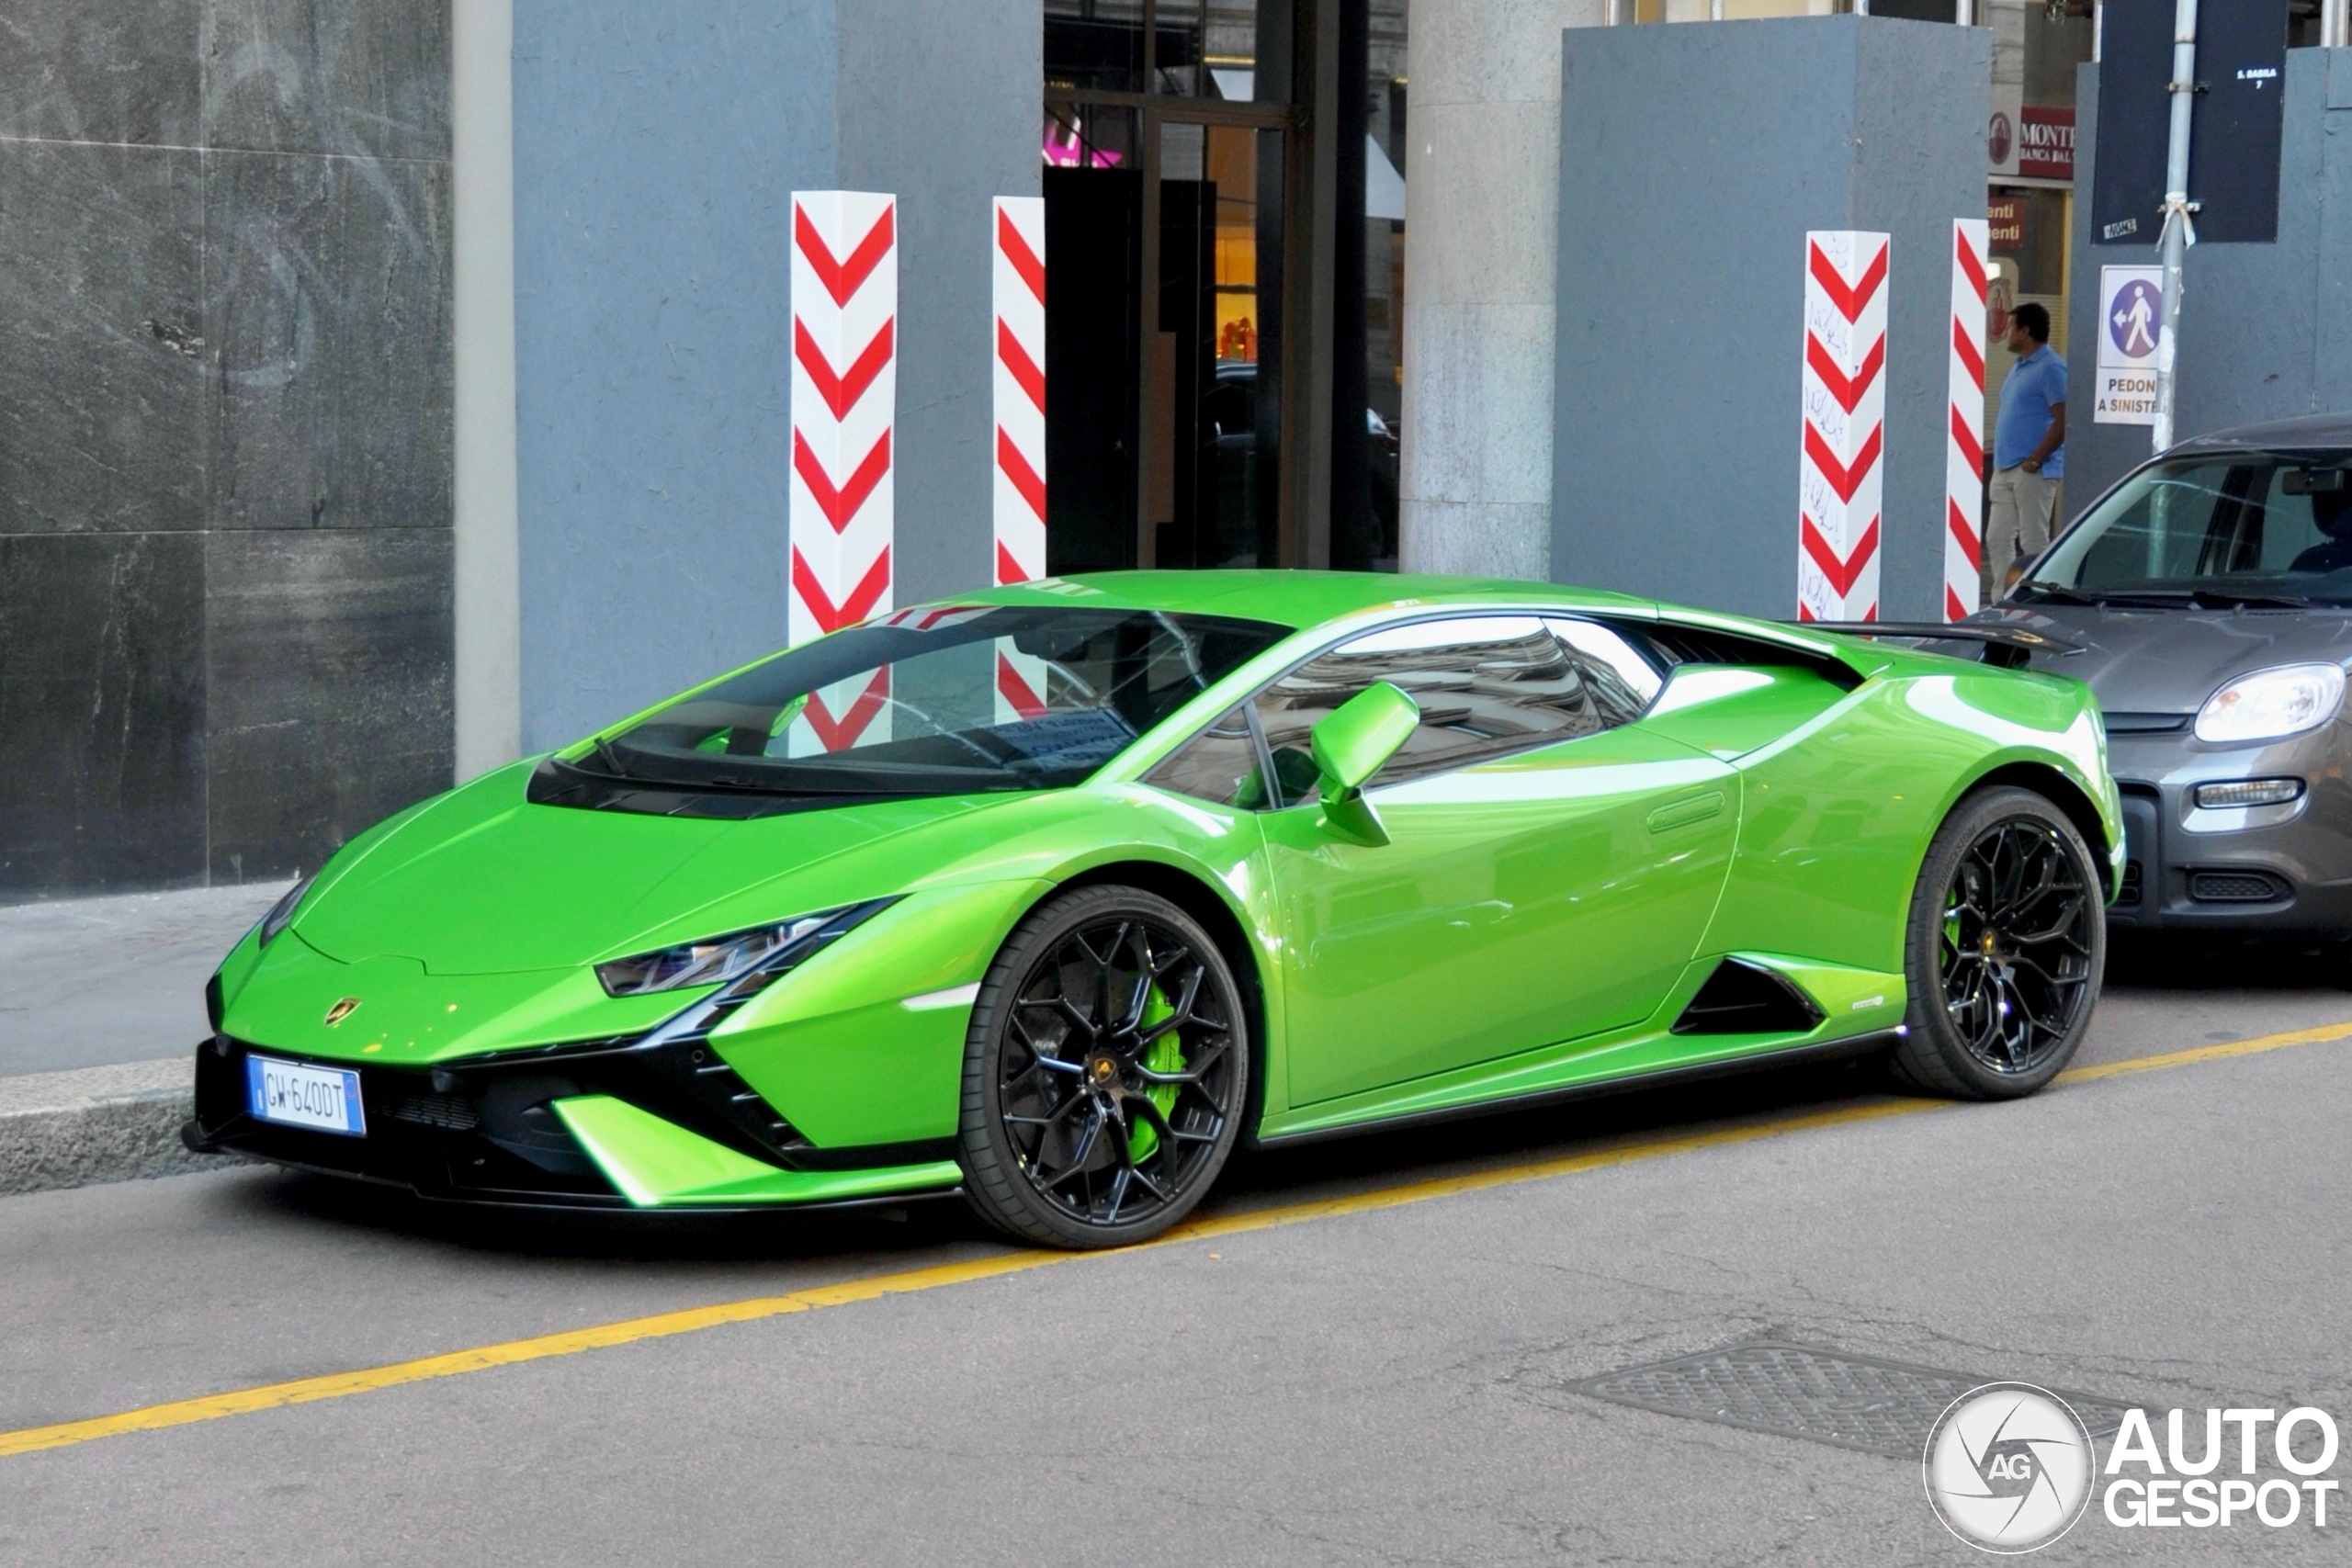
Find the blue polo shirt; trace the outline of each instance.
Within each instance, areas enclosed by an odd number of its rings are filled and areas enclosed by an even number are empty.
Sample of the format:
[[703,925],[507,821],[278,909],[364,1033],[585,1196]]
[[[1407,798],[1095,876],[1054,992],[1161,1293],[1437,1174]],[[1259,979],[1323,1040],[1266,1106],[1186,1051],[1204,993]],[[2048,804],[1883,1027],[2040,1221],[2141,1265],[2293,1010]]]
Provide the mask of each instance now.
[[[1994,460],[1996,470],[2017,467],[2030,457],[2047,433],[2053,419],[2052,407],[2067,400],[2067,370],[2065,362],[2045,344],[2015,363],[2000,389],[2000,402],[1996,429]],[[2064,477],[2064,443],[2046,458],[2040,471],[2049,478]]]

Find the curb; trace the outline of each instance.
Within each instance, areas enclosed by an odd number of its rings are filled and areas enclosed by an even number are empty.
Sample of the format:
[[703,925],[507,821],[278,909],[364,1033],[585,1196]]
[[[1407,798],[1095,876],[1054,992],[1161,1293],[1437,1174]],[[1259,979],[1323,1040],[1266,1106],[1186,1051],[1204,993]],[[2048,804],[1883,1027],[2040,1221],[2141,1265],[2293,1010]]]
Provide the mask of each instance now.
[[0,1077],[0,1197],[220,1168],[235,1161],[232,1156],[194,1155],[182,1145],[179,1128],[193,1113],[193,1052],[162,1060]]

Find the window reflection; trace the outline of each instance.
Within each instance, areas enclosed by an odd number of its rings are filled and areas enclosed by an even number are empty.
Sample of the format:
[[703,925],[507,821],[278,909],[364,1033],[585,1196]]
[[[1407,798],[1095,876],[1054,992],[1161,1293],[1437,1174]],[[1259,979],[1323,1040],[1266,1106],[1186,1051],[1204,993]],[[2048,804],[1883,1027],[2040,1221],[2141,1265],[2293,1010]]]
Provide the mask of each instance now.
[[1144,0],[1045,0],[1044,58],[1046,85],[1050,88],[1140,92],[1144,80]]

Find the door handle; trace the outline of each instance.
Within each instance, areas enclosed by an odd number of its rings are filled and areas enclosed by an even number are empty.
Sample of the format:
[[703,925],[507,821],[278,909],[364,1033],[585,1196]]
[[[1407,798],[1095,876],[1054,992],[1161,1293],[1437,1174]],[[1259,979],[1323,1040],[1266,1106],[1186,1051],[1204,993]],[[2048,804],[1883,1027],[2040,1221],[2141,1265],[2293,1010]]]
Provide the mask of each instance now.
[[1647,825],[1652,833],[1660,833],[1703,821],[1718,816],[1724,807],[1724,798],[1721,790],[1709,790],[1702,793],[1686,796],[1657,807],[1647,817]]

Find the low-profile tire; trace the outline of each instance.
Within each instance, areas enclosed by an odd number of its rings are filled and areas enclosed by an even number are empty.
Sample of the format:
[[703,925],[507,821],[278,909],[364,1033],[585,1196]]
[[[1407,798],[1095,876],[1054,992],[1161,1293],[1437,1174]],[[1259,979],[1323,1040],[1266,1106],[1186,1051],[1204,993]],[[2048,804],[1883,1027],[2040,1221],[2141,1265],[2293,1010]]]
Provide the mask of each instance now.
[[1249,1022],[1231,969],[1210,935],[1175,903],[1136,887],[1100,885],[1056,896],[1030,913],[1008,938],[981,984],[967,1035],[957,1144],[968,1201],[988,1223],[1021,1240],[1069,1248],[1109,1247],[1149,1239],[1173,1225],[1196,1204],[1223,1168],[1241,1131],[1250,1076]]
[[2087,1029],[2103,977],[2106,941],[2103,886],[2097,863],[2072,820],[2047,798],[2023,788],[1996,787],[1963,798],[1931,841],[1910,907],[1906,945],[1907,1032],[1894,1054],[1896,1068],[1921,1089],[1958,1098],[1993,1100],[2032,1094],[2065,1068]]

